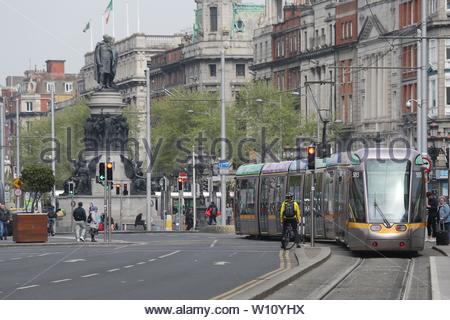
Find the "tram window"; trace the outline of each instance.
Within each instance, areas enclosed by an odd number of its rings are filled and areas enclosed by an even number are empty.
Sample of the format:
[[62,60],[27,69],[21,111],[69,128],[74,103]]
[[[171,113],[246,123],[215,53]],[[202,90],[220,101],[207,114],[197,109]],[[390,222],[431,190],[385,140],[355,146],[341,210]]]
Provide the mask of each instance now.
[[278,214],[280,210],[281,206],[281,204],[285,195],[285,181],[286,177],[282,176],[276,176],[278,177],[274,177],[274,184],[271,184],[272,187],[274,187],[271,191],[272,198],[271,199],[271,209],[269,213],[272,214]]
[[312,175],[309,175],[309,174],[305,176],[304,181],[304,190],[303,203],[304,213],[305,215],[309,215],[310,213],[310,209],[311,191]]
[[364,188],[364,183],[363,176],[361,172],[352,172],[352,178],[350,186],[349,205],[349,220],[355,222],[365,222],[365,211]]
[[301,176],[290,176],[289,179],[289,189],[288,187],[289,192],[293,194],[296,201],[300,203],[301,197],[300,190],[301,192]]
[[366,165],[367,175],[367,192],[369,215],[369,222],[381,223],[385,219],[392,223],[408,221],[409,203],[409,196],[411,165],[411,161],[403,161],[401,162],[390,160],[381,161],[377,160],[368,160]]
[[263,214],[267,214],[269,209],[269,204],[270,184],[270,180],[269,182],[270,177],[263,177],[261,183],[260,202],[260,213]]
[[316,175],[315,188],[314,199],[315,203],[314,201],[315,213],[318,215],[316,216],[321,216],[322,214],[322,207],[321,209],[322,204],[321,201],[323,196],[322,193],[322,188],[323,174],[321,173],[317,174]]
[[411,215],[411,220],[410,222],[414,223],[418,223],[423,221],[424,217],[425,203],[425,194],[423,177],[423,173],[419,171],[415,171],[417,172],[413,172],[412,181],[412,192],[411,197],[412,201],[411,206],[412,210]]
[[256,178],[252,179],[243,179],[239,180],[238,185],[239,186],[237,204],[238,202],[238,214],[240,215],[251,214],[255,214],[256,210],[255,211],[256,195]]

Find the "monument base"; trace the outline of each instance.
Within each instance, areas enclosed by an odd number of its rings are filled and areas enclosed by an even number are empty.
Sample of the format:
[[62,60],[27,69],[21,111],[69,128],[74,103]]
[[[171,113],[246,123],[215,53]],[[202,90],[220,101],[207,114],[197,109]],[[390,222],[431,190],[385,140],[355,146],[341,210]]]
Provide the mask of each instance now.
[[[116,222],[120,230],[124,230],[125,225],[134,225],[136,217],[139,213],[143,213],[143,219],[146,220],[146,196],[131,196],[115,195],[115,193],[111,195],[112,218],[113,218],[115,224]],[[78,204],[78,202],[82,202],[87,215],[89,214],[88,210],[91,203],[98,208],[98,213],[103,214],[104,210],[104,200],[103,196],[77,196],[73,197],[58,197],[59,206],[65,210],[67,216],[57,220],[57,232],[73,232],[75,225],[72,216],[72,211]],[[151,219],[152,223],[151,230],[156,231],[164,230],[164,219],[161,217],[159,208],[160,206],[160,200],[158,197],[152,196],[151,211]],[[75,203],[75,207],[71,206]]]

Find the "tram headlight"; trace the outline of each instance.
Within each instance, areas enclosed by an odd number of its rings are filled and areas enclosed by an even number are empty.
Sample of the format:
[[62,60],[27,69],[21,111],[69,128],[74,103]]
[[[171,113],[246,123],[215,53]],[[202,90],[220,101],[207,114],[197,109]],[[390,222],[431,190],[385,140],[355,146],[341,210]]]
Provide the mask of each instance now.
[[381,231],[382,228],[381,225],[371,225],[370,228],[371,231],[377,232]]
[[395,228],[395,230],[399,232],[403,232],[407,230],[407,229],[406,225],[396,225]]

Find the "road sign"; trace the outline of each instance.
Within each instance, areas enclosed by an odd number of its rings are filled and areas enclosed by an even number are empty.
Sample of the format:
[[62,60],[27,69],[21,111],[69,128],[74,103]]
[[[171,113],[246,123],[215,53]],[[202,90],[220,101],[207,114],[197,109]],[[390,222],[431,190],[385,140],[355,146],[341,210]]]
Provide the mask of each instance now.
[[228,175],[230,170],[228,169],[230,168],[220,168],[219,170],[219,174],[222,175]]
[[21,189],[23,185],[23,183],[21,179],[20,178],[16,178],[12,181],[14,182],[12,183],[14,188],[17,189]]
[[5,192],[9,192],[10,191],[10,187],[7,183],[4,187]]
[[178,180],[182,182],[186,182],[188,179],[188,174],[185,172],[180,172],[179,175]]
[[15,196],[19,197],[20,196],[22,195],[22,190],[20,189],[15,189],[14,192]]
[[219,161],[218,165],[219,169],[228,169],[230,166],[230,162],[225,160],[220,160],[222,161]]
[[428,156],[424,155],[423,157],[422,155],[423,165],[424,169],[425,167],[425,172],[428,173],[431,171],[432,167],[432,162],[430,158]]

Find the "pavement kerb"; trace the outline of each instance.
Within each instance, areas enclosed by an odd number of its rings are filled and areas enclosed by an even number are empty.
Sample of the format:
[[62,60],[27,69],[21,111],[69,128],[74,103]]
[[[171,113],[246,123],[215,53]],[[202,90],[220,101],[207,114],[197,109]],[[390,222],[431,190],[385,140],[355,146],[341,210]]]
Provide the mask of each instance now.
[[431,257],[429,258],[430,264],[430,268],[431,288],[431,292],[432,300],[440,300],[440,290],[438,278],[437,274],[437,270],[435,261],[435,257]]
[[433,250],[437,251],[446,256],[448,256],[448,253],[437,246],[433,246],[432,249],[435,249]]
[[256,300],[263,299],[311,270],[326,261],[331,255],[331,249],[327,247],[320,247],[321,251],[316,257],[304,265],[299,264],[302,260],[300,256],[302,251],[309,248],[295,249],[295,257],[297,261],[297,266],[287,270],[281,271],[279,275],[265,279],[259,279],[260,283],[246,290],[231,297],[231,300]]

